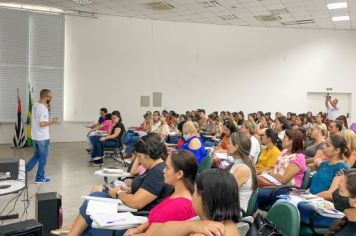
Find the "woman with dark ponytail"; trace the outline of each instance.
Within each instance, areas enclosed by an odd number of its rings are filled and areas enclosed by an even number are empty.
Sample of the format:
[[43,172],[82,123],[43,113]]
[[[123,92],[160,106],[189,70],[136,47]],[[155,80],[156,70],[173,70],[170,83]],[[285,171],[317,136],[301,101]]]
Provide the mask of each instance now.
[[[319,168],[312,178],[310,189],[310,193],[314,194],[327,200],[333,200],[336,207],[339,202],[338,200],[334,200],[333,196],[339,185],[342,182],[340,176],[336,175],[345,169],[350,169],[344,161],[344,156],[348,154],[348,150],[345,139],[341,136],[333,135],[327,141],[323,148],[324,155],[329,157],[331,159],[328,161],[324,161],[320,164]],[[300,212],[301,219],[301,223],[308,225],[310,224],[310,218],[315,212],[314,208],[307,203],[301,203],[297,206]],[[335,218],[332,218],[318,215],[313,222],[314,227],[323,228],[328,228],[335,220]]]
[[345,175],[341,179],[339,184],[339,188],[333,193],[333,198],[335,207],[339,210],[344,212],[345,217],[339,220],[335,221],[335,223],[331,226],[329,231],[324,236],[347,236],[356,235],[356,168],[349,171],[345,171]]
[[231,134],[230,139],[227,146],[227,154],[234,158],[234,163],[229,172],[234,176],[237,183],[239,187],[240,205],[241,208],[246,211],[247,209],[248,202],[254,190],[258,187],[257,180],[256,172],[251,160],[250,156],[251,142],[250,138],[241,132],[235,132]]
[[310,191],[312,194],[316,194],[320,197],[327,199],[331,199],[331,194],[337,187],[337,183],[333,183],[334,178],[339,171],[343,169],[349,169],[348,165],[345,162],[345,156],[349,156],[349,150],[346,141],[342,136],[334,135],[328,139],[326,143],[323,147],[323,151],[324,155],[330,158],[329,161],[323,161],[318,168],[316,173],[313,177],[311,182]]

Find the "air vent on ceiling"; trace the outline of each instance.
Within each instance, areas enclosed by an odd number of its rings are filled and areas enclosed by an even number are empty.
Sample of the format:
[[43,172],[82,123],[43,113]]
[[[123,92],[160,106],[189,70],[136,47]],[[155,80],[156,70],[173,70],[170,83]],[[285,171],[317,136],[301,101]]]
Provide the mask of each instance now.
[[293,21],[281,22],[281,24],[286,26],[291,25],[295,25],[310,24],[314,23],[316,22],[312,19],[309,19],[305,20],[301,20]]
[[216,7],[221,6],[221,4],[215,0],[211,0],[213,1],[204,1],[199,3],[201,6],[206,8],[209,7]]
[[278,16],[272,15],[261,15],[259,16],[255,16],[256,19],[263,22],[270,22],[277,21],[282,19],[281,17],[277,15]]
[[221,19],[226,21],[231,20],[235,20],[239,18],[234,14],[230,15],[227,15],[219,16]]
[[155,10],[171,10],[175,8],[174,6],[169,3],[165,1],[153,1],[155,2],[151,2],[144,4],[148,7]]
[[74,2],[81,5],[90,5],[95,3],[95,0],[71,0]]
[[287,8],[280,8],[282,9],[278,9],[270,10],[271,15],[277,15],[289,13],[289,12]]

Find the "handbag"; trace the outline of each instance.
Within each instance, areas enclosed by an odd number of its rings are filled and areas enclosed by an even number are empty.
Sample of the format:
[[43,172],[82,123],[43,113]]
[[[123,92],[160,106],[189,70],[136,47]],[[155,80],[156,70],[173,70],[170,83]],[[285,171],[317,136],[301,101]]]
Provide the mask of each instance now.
[[259,175],[257,176],[258,186],[261,188],[275,188],[279,186],[273,183],[267,179]]
[[279,229],[278,230],[274,224],[265,218],[260,214],[258,213],[255,218],[253,223],[252,223],[248,221],[243,221],[249,224],[249,230],[246,235],[247,236],[282,236],[284,235]]

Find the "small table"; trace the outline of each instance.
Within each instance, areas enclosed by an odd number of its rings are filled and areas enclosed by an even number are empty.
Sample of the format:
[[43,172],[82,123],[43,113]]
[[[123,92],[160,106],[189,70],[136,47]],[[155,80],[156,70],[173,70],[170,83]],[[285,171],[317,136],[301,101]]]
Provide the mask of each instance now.
[[100,176],[104,177],[104,180],[107,185],[108,183],[108,177],[120,178],[129,177],[132,175],[128,172],[116,173],[110,173],[106,172],[103,170],[98,170],[97,172],[96,170],[94,174]]
[[[25,161],[21,159],[19,161],[19,170],[18,179],[16,180],[8,180],[0,181],[0,185],[9,185],[11,186],[5,189],[0,189],[0,196],[3,196],[19,192],[25,188],[26,188],[26,178],[25,165]],[[11,219],[16,219],[19,217],[18,213],[14,214],[13,214],[5,216],[0,216],[0,220]]]

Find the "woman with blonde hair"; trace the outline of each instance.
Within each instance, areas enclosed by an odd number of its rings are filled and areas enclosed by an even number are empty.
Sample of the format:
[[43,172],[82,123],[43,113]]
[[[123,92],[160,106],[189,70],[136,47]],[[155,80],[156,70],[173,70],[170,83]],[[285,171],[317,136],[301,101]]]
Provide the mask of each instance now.
[[345,157],[346,158],[345,162],[347,163],[350,168],[356,168],[356,135],[353,131],[349,130],[346,130],[342,133],[345,140],[346,140],[347,146],[350,152],[350,155]]
[[183,150],[188,150],[192,152],[195,156],[197,159],[198,164],[201,164],[206,154],[206,151],[202,140],[198,132],[196,127],[192,121],[188,121],[183,125],[183,129],[182,131],[184,140],[185,140],[184,144],[182,145],[180,149]]

